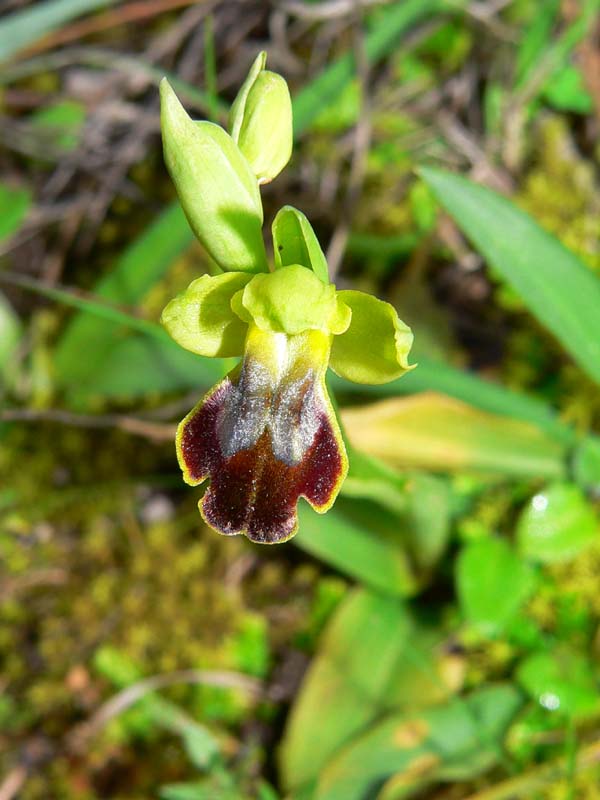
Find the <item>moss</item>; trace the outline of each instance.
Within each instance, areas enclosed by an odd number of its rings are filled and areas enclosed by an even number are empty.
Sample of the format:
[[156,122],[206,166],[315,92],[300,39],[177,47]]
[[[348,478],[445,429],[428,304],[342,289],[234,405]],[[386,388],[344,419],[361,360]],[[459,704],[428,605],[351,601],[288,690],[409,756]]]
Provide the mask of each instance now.
[[534,216],[542,226],[557,236],[565,245],[579,256],[593,271],[600,271],[600,193],[593,165],[579,154],[571,136],[566,118],[560,116],[547,116],[540,121],[532,148],[536,155],[531,167],[524,180],[517,199],[520,205]]
[[[114,432],[99,432],[40,425],[12,429],[0,452],[0,481],[11,488],[11,503],[0,511],[0,555],[3,591],[0,601],[0,658],[7,683],[5,704],[20,711],[13,719],[13,747],[33,732],[55,743],[119,688],[111,676],[97,668],[96,656],[109,646],[133,664],[140,677],[183,669],[233,670],[268,680],[279,651],[291,646],[311,605],[320,572],[314,567],[292,567],[276,553],[266,552],[262,561],[241,539],[220,537],[202,526],[193,492],[168,489],[175,465],[171,446],[160,447]],[[39,780],[28,782],[24,800],[59,797],[147,798],[160,783],[190,778],[190,767],[180,741],[171,735],[169,747],[177,753],[169,769],[159,755],[165,748],[165,734],[133,710],[123,724],[117,723],[94,740],[82,764],[77,765],[58,757]],[[193,717],[228,735],[228,758],[237,759],[241,745],[235,736],[240,725],[255,713],[256,702],[247,692],[184,684],[160,693]],[[109,769],[123,775],[123,784],[99,790]],[[0,767],[8,770],[18,750],[5,747]],[[242,580],[248,559],[260,567]],[[256,775],[264,752],[258,747],[253,769]],[[137,764],[145,763],[143,781],[137,773]],[[144,740],[148,755],[139,755]]]

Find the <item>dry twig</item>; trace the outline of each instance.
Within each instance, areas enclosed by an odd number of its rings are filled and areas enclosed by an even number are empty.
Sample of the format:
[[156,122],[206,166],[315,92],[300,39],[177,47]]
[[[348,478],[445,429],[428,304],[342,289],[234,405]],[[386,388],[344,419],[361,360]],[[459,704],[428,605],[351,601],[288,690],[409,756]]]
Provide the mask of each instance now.
[[127,415],[114,414],[96,415],[78,414],[59,409],[5,409],[0,412],[0,421],[9,422],[53,422],[83,428],[115,428],[130,434],[143,437],[155,442],[174,440],[176,425],[158,423]]

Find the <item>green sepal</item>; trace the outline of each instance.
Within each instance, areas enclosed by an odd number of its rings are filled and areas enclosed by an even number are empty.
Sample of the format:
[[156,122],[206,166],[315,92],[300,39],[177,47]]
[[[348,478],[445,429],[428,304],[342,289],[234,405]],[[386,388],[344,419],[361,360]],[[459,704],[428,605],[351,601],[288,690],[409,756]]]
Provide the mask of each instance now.
[[308,330],[318,330],[332,334],[339,334],[346,330],[350,322],[351,312],[344,302],[340,301],[336,295],[335,287],[331,284],[326,285],[309,269],[300,265],[288,265],[269,274],[255,275],[242,292],[238,292],[232,299],[232,307],[242,320],[255,323],[260,329],[292,335]]
[[190,119],[167,81],[163,79],[161,83],[161,124],[165,162],[175,184],[181,204],[193,231],[210,255],[222,269],[249,272],[266,271],[267,267],[262,231],[263,211],[258,185],[247,161],[231,137],[220,126],[205,121],[195,122]]
[[248,92],[237,143],[260,184],[271,182],[283,169],[291,157],[293,137],[291,98],[287,84],[283,77],[270,71],[261,71]]
[[210,357],[234,357],[243,354],[247,330],[247,326],[233,311],[231,307],[232,296],[246,286],[253,276],[244,273],[230,272],[214,276],[205,275],[193,281],[185,291],[170,301],[162,313],[161,322],[173,339],[181,346],[199,355]]
[[275,266],[279,268],[294,264],[299,264],[312,270],[323,283],[329,284],[329,278],[327,261],[312,227],[310,223],[304,214],[291,206],[287,205],[279,210],[272,224]]
[[370,384],[381,384],[396,379],[415,366],[408,365],[408,357],[413,341],[413,335],[409,327],[399,319],[393,306],[361,291],[345,290],[338,293],[339,298],[351,309],[352,317],[348,328],[341,336],[336,336],[333,343],[330,364],[333,371],[341,377],[357,383]]
[[265,68],[267,56],[266,51],[261,51],[257,56],[251,66],[247,76],[238,93],[231,107],[229,117],[229,130],[234,141],[238,144],[240,130],[243,122],[245,108],[249,92],[261,71]]

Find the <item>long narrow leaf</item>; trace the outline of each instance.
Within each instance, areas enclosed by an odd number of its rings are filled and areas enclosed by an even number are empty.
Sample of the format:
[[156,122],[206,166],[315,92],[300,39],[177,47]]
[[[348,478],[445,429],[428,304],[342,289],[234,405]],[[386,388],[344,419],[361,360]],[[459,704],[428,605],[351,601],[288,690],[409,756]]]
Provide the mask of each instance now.
[[116,0],[45,0],[45,2],[37,3],[21,11],[15,12],[0,22],[0,62],[7,60],[19,51],[43,36],[55,30],[63,24],[88,12],[114,4]]
[[600,384],[600,280],[554,237],[541,228],[536,221],[509,201],[492,191],[451,173],[427,167],[421,169],[421,174],[438,199],[489,263],[518,294],[531,312],[563,346],[590,377]]
[[[395,542],[383,533],[377,531],[373,514],[370,525],[364,524],[352,514],[344,514],[343,509],[349,503],[338,500],[336,506],[325,516],[318,515],[304,503],[299,506],[300,529],[293,541],[296,545],[338,569],[345,574],[387,594],[406,595],[414,593],[417,585],[399,536]],[[360,506],[367,505],[361,501]]]

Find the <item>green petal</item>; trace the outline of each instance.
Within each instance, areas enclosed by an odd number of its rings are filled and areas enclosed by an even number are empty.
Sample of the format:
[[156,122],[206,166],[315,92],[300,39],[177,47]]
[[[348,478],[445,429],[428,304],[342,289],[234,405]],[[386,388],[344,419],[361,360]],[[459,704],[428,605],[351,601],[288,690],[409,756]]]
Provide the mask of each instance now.
[[409,327],[399,319],[393,306],[372,296],[358,291],[347,290],[338,292],[338,296],[352,311],[351,323],[344,334],[334,337],[330,365],[334,372],[342,377],[357,383],[374,384],[385,383],[397,378],[412,368],[407,361],[413,339],[413,335]]
[[238,356],[243,353],[247,326],[232,310],[231,305],[232,296],[246,285],[252,276],[243,273],[231,272],[212,277],[205,275],[193,281],[188,288],[169,303],[162,313],[161,322],[172,337],[179,345],[197,354],[210,357],[229,357]]
[[244,112],[249,92],[261,71],[265,69],[267,55],[265,51],[261,51],[256,58],[251,66],[247,76],[238,93],[231,107],[229,118],[229,128],[234,142],[238,143],[240,131],[244,117]]
[[350,322],[350,313],[336,297],[335,287],[329,284],[325,285],[311,270],[299,265],[290,265],[277,270],[273,273],[256,275],[245,288],[242,294],[233,298],[232,306],[242,319],[248,319],[248,314],[260,329],[292,335],[308,330],[320,330],[328,333],[346,328]]
[[272,227],[275,263],[277,268],[294,264],[299,264],[311,269],[324,283],[329,284],[329,279],[327,261],[310,223],[304,214],[291,206],[287,205],[280,209],[275,218]]
[[195,234],[218,265],[225,270],[252,272],[266,271],[267,267],[262,231],[263,212],[258,185],[248,163],[231,137],[219,126],[209,122],[193,122],[183,108],[167,81],[161,81],[161,124],[165,161],[176,187],[182,207]]

